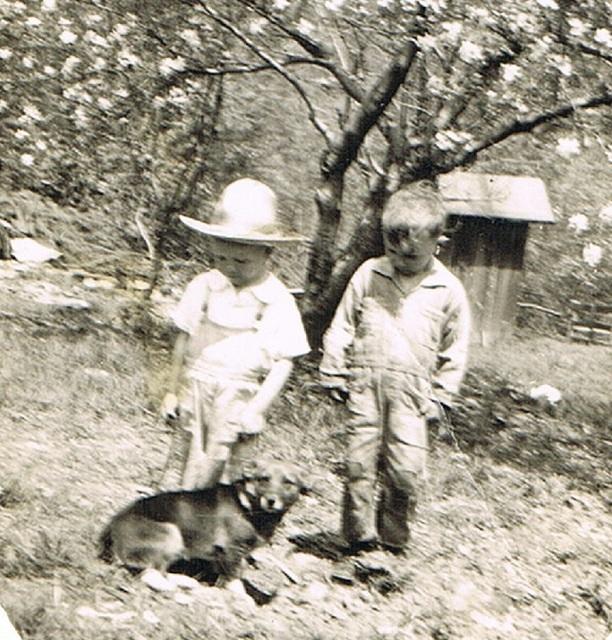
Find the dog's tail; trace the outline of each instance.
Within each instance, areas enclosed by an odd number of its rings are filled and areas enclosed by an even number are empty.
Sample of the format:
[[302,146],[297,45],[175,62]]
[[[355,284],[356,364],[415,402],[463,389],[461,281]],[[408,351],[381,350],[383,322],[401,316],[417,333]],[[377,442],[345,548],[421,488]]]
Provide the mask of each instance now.
[[111,524],[109,523],[100,534],[98,541],[98,558],[108,563],[112,562],[113,558],[113,552],[112,548],[113,542],[112,537]]

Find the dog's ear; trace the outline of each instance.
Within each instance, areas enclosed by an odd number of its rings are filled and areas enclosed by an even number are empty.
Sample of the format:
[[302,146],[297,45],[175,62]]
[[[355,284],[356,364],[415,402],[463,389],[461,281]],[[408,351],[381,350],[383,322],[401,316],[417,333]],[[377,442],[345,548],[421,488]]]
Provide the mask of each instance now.
[[312,487],[302,482],[300,484],[300,494],[303,495],[310,495],[312,492]]

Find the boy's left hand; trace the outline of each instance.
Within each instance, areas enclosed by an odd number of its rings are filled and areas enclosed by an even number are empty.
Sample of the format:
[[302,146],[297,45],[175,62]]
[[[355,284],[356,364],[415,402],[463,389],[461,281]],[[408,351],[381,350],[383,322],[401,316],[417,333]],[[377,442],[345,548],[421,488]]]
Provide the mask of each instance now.
[[264,415],[260,412],[247,406],[240,416],[239,421],[239,429],[241,433],[250,434],[255,434],[260,432],[264,429],[265,423]]

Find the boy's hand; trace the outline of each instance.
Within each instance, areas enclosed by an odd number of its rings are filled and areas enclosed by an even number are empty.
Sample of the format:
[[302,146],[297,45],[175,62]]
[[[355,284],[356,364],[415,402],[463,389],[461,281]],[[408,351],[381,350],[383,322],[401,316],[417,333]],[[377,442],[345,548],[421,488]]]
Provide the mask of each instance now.
[[179,416],[180,412],[178,399],[175,393],[167,393],[164,397],[162,403],[160,411],[162,418],[167,422],[171,422],[177,420]]
[[261,432],[265,426],[265,419],[263,414],[259,411],[247,406],[240,416],[239,425],[238,425],[240,433],[249,434],[255,434]]
[[427,421],[428,425],[434,427],[437,432],[437,438],[445,443],[450,444],[453,442],[453,435],[450,420],[450,415],[451,409],[446,405],[435,400],[432,404],[432,410],[427,416]]
[[340,376],[322,375],[320,383],[323,388],[327,391],[332,399],[338,402],[345,403],[349,396],[349,392],[346,386],[346,380],[344,376]]

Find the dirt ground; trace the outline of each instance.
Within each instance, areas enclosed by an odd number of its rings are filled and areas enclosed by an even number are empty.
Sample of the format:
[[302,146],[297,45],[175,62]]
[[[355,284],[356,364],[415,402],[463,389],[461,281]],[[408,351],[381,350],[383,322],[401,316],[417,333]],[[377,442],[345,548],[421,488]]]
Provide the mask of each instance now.
[[[261,445],[261,453],[298,462],[313,489],[290,511],[266,552],[282,563],[281,589],[268,605],[259,606],[238,594],[205,585],[193,592],[156,593],[122,568],[98,560],[95,540],[111,513],[155,486],[172,487],[177,477],[176,437],[154,414],[166,354],[145,338],[152,329],[134,307],[138,286],[103,285],[88,276],[45,267],[20,272],[9,262],[0,269],[0,346],[3,355],[0,377],[0,602],[25,640],[143,640],[225,638],[317,640],[348,639],[431,639],[604,640],[612,633],[612,551],[609,404],[589,395],[590,387],[552,414],[530,404],[516,368],[542,345],[537,338],[525,338],[508,362],[487,354],[475,357],[455,420],[455,440],[450,444],[434,441],[429,478],[423,487],[409,554],[400,558],[380,551],[349,559],[335,547],[341,492],[343,410],[317,390],[308,362],[300,367],[272,418]],[[612,350],[605,347],[576,347],[550,340],[543,350],[567,351],[572,359],[563,375],[580,391],[585,368],[604,381]]]

